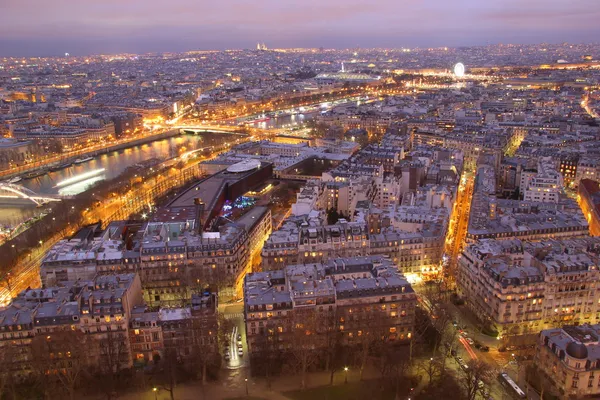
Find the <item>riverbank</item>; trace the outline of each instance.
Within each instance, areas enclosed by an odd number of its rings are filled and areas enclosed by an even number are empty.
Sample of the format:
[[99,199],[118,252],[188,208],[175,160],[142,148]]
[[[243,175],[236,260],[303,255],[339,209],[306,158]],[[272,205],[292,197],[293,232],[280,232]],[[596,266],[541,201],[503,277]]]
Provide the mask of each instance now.
[[89,150],[73,151],[61,154],[36,163],[26,165],[8,170],[0,171],[0,179],[10,179],[14,177],[48,168],[51,164],[60,163],[71,163],[80,158],[95,157],[104,154],[125,149],[136,146],[141,145],[159,140],[166,139],[180,134],[180,129],[173,129],[167,131],[149,135],[130,140],[126,140],[103,147],[93,148]]
[[200,179],[206,172],[201,162],[214,157],[230,147],[226,144],[215,148],[210,157],[200,157],[181,167],[174,168],[168,163],[159,168],[149,171],[142,181],[132,181],[132,177],[124,173],[112,180],[100,182],[95,186],[65,202],[56,203],[54,212],[41,219],[36,225],[36,229],[30,229],[12,240],[0,246],[0,253],[7,256],[0,260],[0,280],[7,283],[0,291],[0,305],[7,302],[13,296],[28,287],[36,287],[40,285],[38,268],[45,253],[58,241],[73,234],[83,226],[100,221],[105,224],[115,220],[122,220],[146,210],[149,204],[155,204],[156,200],[162,198],[172,191],[180,189],[192,181]]

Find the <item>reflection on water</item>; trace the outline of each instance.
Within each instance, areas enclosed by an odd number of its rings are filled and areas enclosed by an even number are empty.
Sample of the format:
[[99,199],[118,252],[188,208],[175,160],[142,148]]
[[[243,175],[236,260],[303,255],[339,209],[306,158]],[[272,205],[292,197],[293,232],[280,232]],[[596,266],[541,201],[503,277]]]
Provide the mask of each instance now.
[[[102,175],[104,179],[112,179],[123,173],[125,169],[135,164],[154,158],[166,159],[178,156],[180,152],[195,149],[201,147],[201,137],[193,135],[183,135],[158,141],[147,144],[105,154],[97,157],[90,161],[80,164],[75,164],[67,168],[49,173],[40,177],[19,182],[19,184],[30,189],[39,194],[59,194],[58,183],[102,168],[106,170]],[[85,180],[86,184],[73,185],[79,191],[70,190],[70,194],[77,194],[82,192],[99,180]]]
[[303,114],[298,114],[276,117],[274,117],[266,121],[258,122],[251,125],[252,127],[261,129],[274,128],[290,128],[297,127],[308,121],[308,120],[313,118],[317,114],[314,112],[310,112]]
[[[120,175],[130,166],[155,158],[164,160],[175,157],[186,151],[202,148],[202,136],[192,135],[178,135],[178,136],[130,148],[101,155],[88,162],[73,165],[57,171],[53,171],[39,177],[20,181],[18,184],[32,190],[38,194],[61,195],[75,195],[81,193],[97,182],[104,179],[112,179]],[[29,204],[20,205],[0,204],[0,224],[13,226],[39,213],[41,209]],[[105,170],[102,174],[79,181],[81,175],[104,168]],[[57,187],[58,183],[73,178],[79,180],[67,186]]]
[[91,186],[95,183],[105,179],[107,177],[104,174],[96,176],[83,180],[77,182],[67,186],[59,188],[58,194],[65,196],[70,196],[75,195],[81,193],[86,189]]
[[[89,171],[84,173],[80,175],[77,175],[71,178],[58,182],[55,187],[59,187],[70,186],[74,185],[75,183],[91,179],[93,177],[103,175],[105,168],[101,168],[101,169]],[[60,194],[60,189],[59,192]]]

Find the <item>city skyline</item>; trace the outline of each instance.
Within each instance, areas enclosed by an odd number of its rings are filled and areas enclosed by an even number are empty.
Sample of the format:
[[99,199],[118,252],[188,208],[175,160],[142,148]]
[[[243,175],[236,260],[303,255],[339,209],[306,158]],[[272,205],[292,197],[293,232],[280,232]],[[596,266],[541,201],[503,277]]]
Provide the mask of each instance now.
[[0,399],[92,399],[100,395],[124,400],[237,399],[421,400],[564,399],[600,398],[600,62],[600,9],[590,0],[557,1],[475,0],[361,3],[357,0],[229,2],[132,0],[74,1],[4,0],[0,25]]
[[353,0],[341,4],[291,1],[283,6],[269,0],[259,6],[238,1],[228,4],[200,4],[185,0],[167,9],[161,3],[130,0],[124,2],[106,1],[101,3],[81,4],[72,0],[60,0],[31,7],[28,3],[9,0],[0,19],[0,56],[56,56],[68,52],[73,55],[105,54],[126,52],[137,53],[237,48],[254,48],[256,41],[265,42],[270,47],[324,47],[328,48],[383,47],[397,48],[402,47],[472,46],[501,43],[526,44],[545,42],[561,42],[588,43],[600,33],[600,29],[595,22],[600,16],[600,11],[591,0],[578,0],[567,3],[555,1],[543,2],[539,0],[522,3],[514,0],[481,4],[473,0],[450,3],[433,0],[417,4],[401,4],[385,0],[370,5]]

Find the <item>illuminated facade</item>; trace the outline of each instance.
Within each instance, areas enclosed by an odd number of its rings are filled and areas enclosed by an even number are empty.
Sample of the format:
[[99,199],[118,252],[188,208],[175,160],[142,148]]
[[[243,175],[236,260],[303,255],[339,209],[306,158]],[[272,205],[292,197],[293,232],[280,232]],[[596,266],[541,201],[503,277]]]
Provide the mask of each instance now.
[[263,351],[266,342],[264,338],[273,337],[279,350],[284,351],[293,347],[292,332],[299,323],[305,324],[305,328],[315,335],[314,348],[326,347],[328,342],[323,338],[332,330],[341,332],[344,344],[351,345],[361,341],[361,336],[370,332],[391,341],[409,342],[412,336],[417,298],[409,283],[389,260],[374,256],[370,257],[336,258],[324,263],[291,265],[279,270],[247,274],[244,285],[244,309],[248,346],[251,357]]
[[545,375],[549,391],[562,398],[597,398],[600,394],[600,363],[599,359],[600,339],[600,325],[592,325],[586,324],[577,326],[570,325],[542,331],[539,336],[538,343],[536,347],[535,364]]
[[456,280],[459,293],[466,299],[467,304],[482,321],[495,327],[501,336],[505,336],[531,333],[565,324],[597,323],[600,319],[600,295],[598,289],[600,274],[598,267],[598,257],[600,253],[600,240],[588,237],[578,239],[550,240],[535,242],[527,242],[515,239],[502,241],[492,240],[482,240],[467,247],[460,256]]

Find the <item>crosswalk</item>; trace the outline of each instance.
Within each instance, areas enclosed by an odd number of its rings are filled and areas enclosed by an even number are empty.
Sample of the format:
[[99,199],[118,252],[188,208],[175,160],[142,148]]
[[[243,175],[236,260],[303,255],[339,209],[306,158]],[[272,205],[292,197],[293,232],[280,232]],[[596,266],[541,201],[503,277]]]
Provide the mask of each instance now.
[[227,314],[223,314],[223,317],[228,320],[237,319],[242,319],[244,318],[244,314],[242,313],[225,313]]

